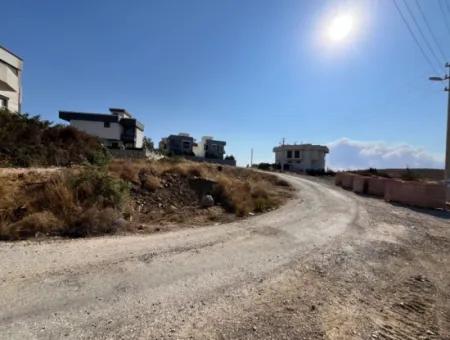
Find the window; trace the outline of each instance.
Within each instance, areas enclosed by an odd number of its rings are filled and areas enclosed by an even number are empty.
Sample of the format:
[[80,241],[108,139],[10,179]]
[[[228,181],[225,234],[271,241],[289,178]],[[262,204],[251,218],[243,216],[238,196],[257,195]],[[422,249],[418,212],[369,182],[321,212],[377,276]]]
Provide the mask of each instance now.
[[288,150],[287,153],[287,158],[292,158],[292,150]]
[[191,144],[189,144],[191,143],[187,141],[183,141],[183,142],[182,144],[184,149],[190,149]]
[[299,150],[297,150],[296,149],[294,158],[299,158],[300,157],[299,153],[300,154]]
[[6,97],[0,96],[0,108],[6,108],[7,110],[8,106],[8,98]]
[[110,128],[110,122],[104,122],[104,127],[106,128]]

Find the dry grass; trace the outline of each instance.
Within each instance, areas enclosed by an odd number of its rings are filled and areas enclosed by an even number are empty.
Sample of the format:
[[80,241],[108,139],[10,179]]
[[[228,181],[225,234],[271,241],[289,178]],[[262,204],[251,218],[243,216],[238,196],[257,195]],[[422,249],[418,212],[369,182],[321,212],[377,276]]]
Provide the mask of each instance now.
[[[96,167],[84,167],[64,170],[54,173],[35,173],[4,175],[0,177],[0,239],[9,240],[23,239],[41,235],[71,237],[81,237],[113,233],[119,230],[130,230],[124,219],[131,219],[142,215],[146,223],[197,223],[202,220],[209,221],[228,221],[231,215],[240,217],[273,209],[283,203],[289,195],[288,183],[272,175],[245,169],[184,161],[121,161],[117,160],[110,163],[107,169]],[[209,180],[216,205],[209,209],[201,209],[200,199],[191,183],[193,178]]]
[[139,179],[142,187],[148,186],[148,190],[152,191],[160,187],[160,178],[167,174],[174,174],[188,178],[196,177],[211,180],[216,183],[213,195],[216,201],[220,203],[229,212],[234,213],[238,216],[245,216],[252,212],[261,212],[276,208],[289,196],[286,192],[290,186],[287,182],[273,175],[246,169],[185,161],[162,160],[158,161],[131,161],[117,160],[110,163],[109,171],[124,180]]
[[[120,217],[122,210],[126,204],[128,195],[128,185],[124,182],[110,176],[105,172],[95,168],[88,167],[78,171],[66,170],[61,173],[48,175],[44,177],[36,175],[0,177],[2,187],[11,189],[6,195],[3,191],[0,200],[0,239],[15,240],[31,237],[38,234],[80,237],[110,233],[115,226],[113,221]],[[12,196],[15,201],[10,201]]]

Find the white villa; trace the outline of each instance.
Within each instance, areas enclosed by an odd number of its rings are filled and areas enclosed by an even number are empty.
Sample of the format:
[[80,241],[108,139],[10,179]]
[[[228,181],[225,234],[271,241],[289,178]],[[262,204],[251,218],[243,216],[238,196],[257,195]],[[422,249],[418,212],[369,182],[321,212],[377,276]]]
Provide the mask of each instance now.
[[290,144],[292,145],[283,144],[273,149],[275,156],[275,162],[282,170],[291,171],[325,170],[325,157],[329,150],[326,146],[307,144]]
[[22,95],[21,76],[23,65],[22,59],[6,49],[0,46],[0,108],[5,108],[12,112],[20,112],[21,110]]
[[114,108],[110,108],[111,114],[87,113],[63,111],[59,111],[59,118],[70,122],[70,125],[78,129],[94,136],[98,137],[102,140],[106,147],[116,149],[142,149],[144,141],[144,125],[131,116],[132,115],[124,109]]

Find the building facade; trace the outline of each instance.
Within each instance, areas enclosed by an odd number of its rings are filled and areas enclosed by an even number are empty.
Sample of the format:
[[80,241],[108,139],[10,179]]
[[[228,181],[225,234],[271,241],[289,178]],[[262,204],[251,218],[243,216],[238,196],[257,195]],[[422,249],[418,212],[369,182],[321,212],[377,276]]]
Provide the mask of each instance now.
[[194,139],[189,134],[185,133],[180,133],[177,135],[171,135],[167,137],[161,139],[159,146],[159,150],[164,154],[171,156],[194,156],[193,148],[194,146]]
[[223,160],[224,158],[225,152],[224,148],[227,142],[215,140],[214,141],[213,137],[206,136],[205,135],[199,143],[195,144],[193,149],[195,156],[205,158]]
[[70,122],[70,125],[89,134],[100,138],[106,147],[118,149],[142,149],[144,144],[144,125],[132,117],[130,113],[123,109],[111,108],[110,114],[88,113],[65,111],[59,111],[59,118]]
[[289,171],[307,171],[311,170],[320,171],[325,170],[325,157],[329,150],[326,146],[307,144],[302,144],[298,145],[294,144],[292,145],[281,145],[273,149],[275,156],[275,162],[282,170]]
[[6,49],[0,46],[0,108],[5,108],[12,112],[21,112],[22,96],[22,90],[21,81],[23,65],[22,59]]

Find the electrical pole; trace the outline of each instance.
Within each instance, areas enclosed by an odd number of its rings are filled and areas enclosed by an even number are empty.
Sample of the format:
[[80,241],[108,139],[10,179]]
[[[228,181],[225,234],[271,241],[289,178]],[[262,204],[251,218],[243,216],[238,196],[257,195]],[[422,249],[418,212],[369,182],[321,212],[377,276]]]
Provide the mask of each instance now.
[[[444,181],[446,192],[445,190],[445,195],[446,199],[445,206],[447,209],[447,204],[450,200],[449,194],[450,190],[450,77],[447,73],[446,77],[449,81],[448,86],[445,90],[448,92],[448,96],[447,117],[447,125],[446,144],[446,148],[445,171],[445,183]],[[450,73],[450,64],[446,62],[446,66],[449,70],[449,75]]]
[[251,154],[250,167],[252,167],[253,163],[253,148],[251,148]]
[[445,67],[449,69],[448,73],[442,78],[437,76],[432,77],[428,78],[433,81],[443,81],[448,80],[448,86],[444,88],[448,94],[447,117],[446,145],[446,156],[445,160],[444,181],[444,187],[445,191],[444,195],[445,199],[444,206],[447,211],[447,204],[450,200],[450,64],[446,63]]

